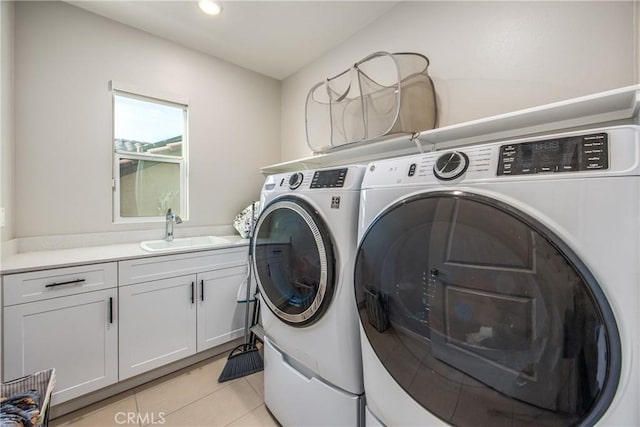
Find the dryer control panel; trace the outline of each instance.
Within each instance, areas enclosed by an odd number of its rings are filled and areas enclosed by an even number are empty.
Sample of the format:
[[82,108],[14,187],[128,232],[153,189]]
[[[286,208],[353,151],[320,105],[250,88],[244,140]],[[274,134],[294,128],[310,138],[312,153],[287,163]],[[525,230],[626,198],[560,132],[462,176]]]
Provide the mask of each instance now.
[[311,189],[318,188],[340,188],[344,186],[345,179],[349,168],[340,168],[342,169],[320,170],[315,171],[312,179],[310,187]]
[[544,140],[502,145],[499,154],[497,175],[515,175],[545,173],[572,172],[605,169],[609,169],[608,142],[607,133],[596,133],[592,134]]

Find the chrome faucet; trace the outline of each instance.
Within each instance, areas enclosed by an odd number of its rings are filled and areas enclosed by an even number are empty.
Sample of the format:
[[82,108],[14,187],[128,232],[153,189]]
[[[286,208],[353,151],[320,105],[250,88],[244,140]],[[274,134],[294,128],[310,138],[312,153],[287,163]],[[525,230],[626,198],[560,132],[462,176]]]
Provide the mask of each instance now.
[[182,223],[182,219],[176,214],[172,213],[171,207],[169,208],[166,214],[166,228],[165,241],[169,242],[173,241],[173,232],[174,220],[177,225],[178,224]]

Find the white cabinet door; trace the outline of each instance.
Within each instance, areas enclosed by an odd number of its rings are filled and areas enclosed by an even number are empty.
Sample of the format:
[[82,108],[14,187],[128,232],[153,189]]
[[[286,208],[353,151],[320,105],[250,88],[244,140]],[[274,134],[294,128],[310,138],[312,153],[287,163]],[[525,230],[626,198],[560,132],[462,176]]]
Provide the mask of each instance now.
[[232,267],[198,274],[198,293],[197,350],[202,351],[235,339],[243,335],[244,319],[244,304],[237,304],[237,296],[239,287],[246,278],[247,270],[246,266]]
[[120,321],[119,345],[120,352],[119,374],[120,381],[196,353],[196,275],[189,275],[120,287]]
[[56,368],[56,385],[54,390],[52,404],[58,404],[114,383],[118,380],[118,359],[117,288],[103,290],[4,307],[4,380],[12,380],[38,371],[52,368]]

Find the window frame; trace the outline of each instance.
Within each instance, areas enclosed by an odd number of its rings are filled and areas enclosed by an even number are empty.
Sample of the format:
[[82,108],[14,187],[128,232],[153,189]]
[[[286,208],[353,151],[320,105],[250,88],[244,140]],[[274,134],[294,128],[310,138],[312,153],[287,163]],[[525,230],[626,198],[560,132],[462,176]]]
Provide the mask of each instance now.
[[[189,193],[188,154],[189,138],[188,134],[189,122],[189,105],[188,100],[178,96],[155,92],[111,81],[112,121],[111,145],[112,161],[112,223],[117,224],[156,223],[165,222],[165,214],[154,216],[121,217],[120,191],[121,187],[120,176],[120,161],[124,159],[141,160],[178,164],[180,169],[179,175],[180,197],[180,212],[177,212],[183,221],[189,221]],[[141,153],[116,150],[114,143],[115,137],[115,114],[116,96],[120,96],[182,109],[184,122],[182,146],[182,157],[150,153]]]

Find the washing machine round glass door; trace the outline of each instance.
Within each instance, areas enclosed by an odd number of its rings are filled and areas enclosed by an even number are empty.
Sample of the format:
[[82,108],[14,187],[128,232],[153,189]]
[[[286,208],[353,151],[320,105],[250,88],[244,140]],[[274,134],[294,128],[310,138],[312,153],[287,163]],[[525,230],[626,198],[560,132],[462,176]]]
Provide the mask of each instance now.
[[258,219],[254,235],[254,266],[260,291],[267,306],[281,320],[293,326],[307,326],[320,318],[330,303],[334,290],[334,259],[332,242],[326,226],[316,211],[305,201],[292,197],[278,199],[267,206]]
[[580,424],[591,425],[602,415],[611,402],[619,381],[621,353],[619,335],[612,311],[594,277],[571,249],[541,223],[522,211],[495,199],[473,193],[434,191],[410,197],[384,211],[370,226],[359,246],[355,269],[355,283],[360,319],[371,346],[390,375],[417,403],[449,424],[460,426],[538,425],[563,426]]

